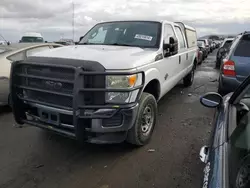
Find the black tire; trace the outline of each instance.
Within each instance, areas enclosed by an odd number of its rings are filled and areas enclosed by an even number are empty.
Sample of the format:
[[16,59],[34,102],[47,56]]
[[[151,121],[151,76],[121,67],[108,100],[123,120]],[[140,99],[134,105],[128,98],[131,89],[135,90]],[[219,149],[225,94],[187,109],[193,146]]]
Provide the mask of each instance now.
[[[153,95],[152,95],[148,93],[143,93],[140,100],[139,105],[139,107],[136,120],[134,125],[128,132],[127,138],[126,141],[131,144],[138,146],[142,146],[146,144],[150,141],[156,122],[157,110],[157,104],[156,100]],[[145,110],[148,110],[149,107],[153,116],[150,124],[151,126],[148,131],[149,132],[145,132],[144,133],[145,129],[143,131],[143,121],[145,121]]]
[[185,77],[183,79],[183,83],[185,87],[188,87],[192,85],[194,80],[194,75],[195,69],[193,68],[191,72]]

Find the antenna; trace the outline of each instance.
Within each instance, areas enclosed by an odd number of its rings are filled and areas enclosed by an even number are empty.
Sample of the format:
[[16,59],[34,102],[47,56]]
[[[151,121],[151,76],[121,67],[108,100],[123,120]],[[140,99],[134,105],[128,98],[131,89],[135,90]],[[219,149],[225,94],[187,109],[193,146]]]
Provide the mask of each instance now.
[[75,27],[74,29],[75,25],[74,21],[75,19],[75,15],[74,4],[73,0],[72,1],[72,37],[74,42],[75,34]]
[[9,45],[9,43],[0,33],[0,37]]

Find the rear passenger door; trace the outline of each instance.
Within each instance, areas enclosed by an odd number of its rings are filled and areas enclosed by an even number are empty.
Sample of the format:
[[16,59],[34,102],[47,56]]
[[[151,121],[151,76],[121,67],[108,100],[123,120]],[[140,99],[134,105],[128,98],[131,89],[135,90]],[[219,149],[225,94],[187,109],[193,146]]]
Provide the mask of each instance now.
[[[178,54],[167,57],[163,57],[163,58],[159,63],[159,69],[161,77],[162,87],[162,93],[165,94],[179,81],[178,79],[179,65],[180,67]],[[163,29],[163,41],[164,39],[165,43],[168,43],[169,37],[176,37],[173,26],[171,24],[165,23]]]
[[175,26],[175,29],[178,41],[179,51],[178,53],[179,57],[178,62],[179,60],[179,68],[178,72],[180,75],[181,78],[184,74],[185,69],[187,68],[188,58],[186,42],[185,41],[183,32],[182,32],[180,27],[179,26]]

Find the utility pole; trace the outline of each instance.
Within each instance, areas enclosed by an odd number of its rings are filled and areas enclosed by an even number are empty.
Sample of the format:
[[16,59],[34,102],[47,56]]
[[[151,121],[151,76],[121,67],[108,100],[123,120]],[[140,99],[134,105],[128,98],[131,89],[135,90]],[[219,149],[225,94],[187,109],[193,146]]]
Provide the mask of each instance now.
[[75,25],[74,21],[75,19],[75,15],[74,4],[73,0],[72,1],[72,38],[74,42],[75,34],[75,27],[74,29]]

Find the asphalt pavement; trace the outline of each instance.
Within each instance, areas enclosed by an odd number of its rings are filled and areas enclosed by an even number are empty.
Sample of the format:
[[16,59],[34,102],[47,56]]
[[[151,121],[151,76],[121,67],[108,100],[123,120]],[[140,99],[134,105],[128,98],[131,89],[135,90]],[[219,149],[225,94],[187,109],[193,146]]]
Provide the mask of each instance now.
[[217,81],[218,73],[214,68],[215,64],[215,51],[196,69],[194,84],[189,88],[184,88],[181,83],[171,90],[164,98],[159,101],[158,122],[151,141],[148,145],[140,148],[133,148],[129,144],[105,145],[93,145],[87,144],[83,146],[78,145],[75,141],[30,126],[16,127],[11,112],[6,108],[0,109],[0,188],[115,188],[198,188],[202,187],[203,169],[204,165],[199,161],[199,151],[202,146],[206,144],[210,135],[214,110],[203,107],[199,102],[200,95],[210,91],[216,91],[218,83]]

